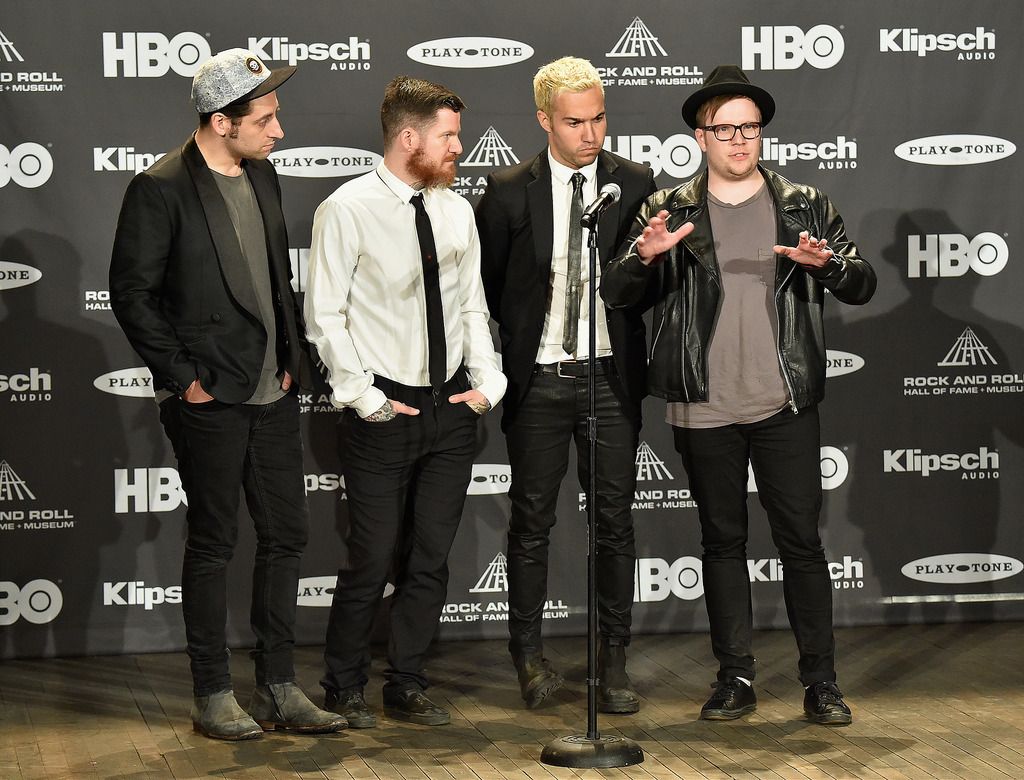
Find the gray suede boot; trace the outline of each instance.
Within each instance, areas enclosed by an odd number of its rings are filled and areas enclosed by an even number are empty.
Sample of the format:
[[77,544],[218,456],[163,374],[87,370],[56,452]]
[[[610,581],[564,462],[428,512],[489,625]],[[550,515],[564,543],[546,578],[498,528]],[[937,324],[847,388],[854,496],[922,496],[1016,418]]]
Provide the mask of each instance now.
[[328,733],[346,728],[348,724],[344,717],[318,708],[294,682],[281,683],[258,686],[254,689],[248,710],[253,719],[265,730],[281,729],[304,733]]
[[232,690],[228,689],[213,694],[194,697],[191,715],[194,731],[210,738],[226,740],[244,740],[262,737],[262,729],[237,703]]

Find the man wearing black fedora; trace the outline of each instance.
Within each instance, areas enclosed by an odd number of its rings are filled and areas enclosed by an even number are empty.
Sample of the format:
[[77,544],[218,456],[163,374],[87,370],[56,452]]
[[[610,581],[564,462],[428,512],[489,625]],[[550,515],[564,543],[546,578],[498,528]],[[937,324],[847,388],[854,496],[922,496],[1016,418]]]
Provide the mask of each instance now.
[[689,182],[649,197],[619,255],[606,270],[601,294],[611,308],[641,304],[654,307],[649,376],[650,394],[667,399],[667,416],[698,507],[703,549],[703,577],[713,651],[720,664],[715,690],[701,710],[703,720],[731,720],[756,710],[751,598],[747,567],[747,463],[751,466],[785,572],[784,599],[799,651],[799,677],[805,688],[804,709],[809,721],[826,725],[847,725],[853,718],[836,683],[830,578],[818,528],[821,505],[819,403],[823,399],[826,368],[822,313],[826,290],[839,302],[862,305],[874,295],[876,276],[847,235],[842,219],[826,195],[813,187],[793,183],[759,164],[761,132],[776,112],[774,99],[734,64],[715,67],[702,87],[683,102],[682,115],[707,158],[707,169]]

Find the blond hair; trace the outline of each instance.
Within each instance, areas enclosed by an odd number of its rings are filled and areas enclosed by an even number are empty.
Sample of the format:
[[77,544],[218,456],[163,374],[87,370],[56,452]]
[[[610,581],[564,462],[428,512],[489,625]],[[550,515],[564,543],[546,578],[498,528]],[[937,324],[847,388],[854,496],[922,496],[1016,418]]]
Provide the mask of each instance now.
[[594,87],[599,88],[602,96],[604,95],[604,88],[599,74],[596,69],[588,60],[575,57],[563,57],[541,67],[536,74],[533,81],[535,102],[537,108],[548,116],[552,114],[554,102],[560,93],[565,92],[580,93]]

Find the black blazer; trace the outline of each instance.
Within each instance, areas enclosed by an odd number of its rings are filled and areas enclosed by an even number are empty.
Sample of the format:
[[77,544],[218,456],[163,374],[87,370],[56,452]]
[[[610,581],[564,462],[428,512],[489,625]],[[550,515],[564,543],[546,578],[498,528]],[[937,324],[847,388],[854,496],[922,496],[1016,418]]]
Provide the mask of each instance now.
[[[240,404],[252,396],[260,375],[268,338],[260,317],[257,300],[226,205],[193,137],[182,148],[167,154],[149,169],[133,178],[125,194],[116,231],[110,270],[111,308],[131,344],[152,372],[155,388],[181,393],[198,377],[204,390],[222,402]],[[305,340],[301,317],[291,286],[287,238],[278,180],[272,164],[264,160],[242,161],[259,204],[265,228],[274,305],[277,316],[279,365],[299,381],[300,342]]]
[[[553,234],[550,166],[546,149],[533,159],[489,175],[486,190],[475,211],[481,244],[481,271],[490,314],[499,325],[503,369],[509,381],[503,404],[503,427],[507,427],[529,387],[543,330],[550,281]],[[599,221],[599,260],[603,269],[627,234],[643,201],[656,190],[652,169],[603,150],[598,157],[597,188],[613,182],[622,188],[621,200],[604,212]],[[645,328],[639,309],[606,309],[609,333],[619,380],[613,384],[629,415],[639,424],[642,400],[646,394],[646,353]]]

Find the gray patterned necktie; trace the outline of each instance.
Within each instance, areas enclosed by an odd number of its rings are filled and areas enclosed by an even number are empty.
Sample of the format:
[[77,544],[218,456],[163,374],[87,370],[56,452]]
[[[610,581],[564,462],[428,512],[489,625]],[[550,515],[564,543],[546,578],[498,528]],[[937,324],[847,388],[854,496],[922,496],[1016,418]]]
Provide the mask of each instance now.
[[562,346],[566,353],[575,355],[577,348],[580,308],[582,245],[582,231],[580,223],[583,212],[583,201],[582,192],[585,178],[582,173],[576,172],[572,177],[573,192],[569,218],[568,233],[567,273],[566,280]]

